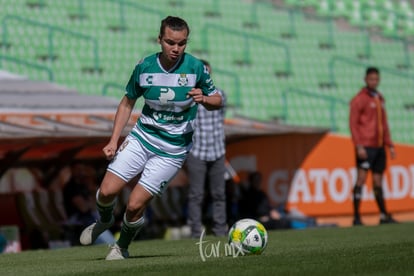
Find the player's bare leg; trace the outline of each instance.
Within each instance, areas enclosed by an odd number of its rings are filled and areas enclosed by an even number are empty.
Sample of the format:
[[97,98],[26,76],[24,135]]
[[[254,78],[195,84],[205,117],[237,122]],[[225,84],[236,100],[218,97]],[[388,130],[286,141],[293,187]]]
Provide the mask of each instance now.
[[124,217],[119,238],[115,245],[111,247],[110,251],[105,260],[118,260],[128,258],[129,254],[128,252],[128,248],[130,244],[141,229],[144,224],[144,212],[153,197],[153,195],[147,191],[144,187],[138,184],[133,190],[130,196]]
[[392,218],[392,217],[387,211],[386,209],[382,186],[383,180],[383,174],[381,173],[373,173],[373,186],[375,198],[380,212],[380,224],[393,223],[397,222]]
[[366,169],[358,168],[357,171],[357,178],[356,183],[353,190],[353,197],[354,217],[353,224],[356,225],[362,225],[359,209],[362,196],[362,189],[367,177],[367,171]]
[[99,189],[96,196],[96,204],[100,215],[100,219],[96,222],[85,228],[81,234],[80,239],[80,243],[83,245],[89,245],[93,244],[100,234],[111,227],[114,223],[113,210],[115,206],[116,202],[116,198],[121,189],[125,186],[126,182],[114,174],[107,171]]

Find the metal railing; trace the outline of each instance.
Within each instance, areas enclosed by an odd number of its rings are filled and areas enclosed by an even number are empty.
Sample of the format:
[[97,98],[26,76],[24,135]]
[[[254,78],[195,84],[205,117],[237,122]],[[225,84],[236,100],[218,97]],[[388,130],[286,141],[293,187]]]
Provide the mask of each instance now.
[[[409,45],[413,43],[408,38],[403,35],[399,35],[397,31],[398,25],[402,25],[400,22],[404,20],[414,21],[414,19],[401,12],[393,10],[389,10],[383,7],[377,7],[374,9],[385,16],[389,16],[391,15],[395,17],[395,30],[396,30],[394,34],[382,35],[395,41],[399,41],[402,43],[404,56],[403,62],[405,62],[401,65],[405,68],[411,68],[411,61]],[[372,55],[372,51],[370,34],[369,27],[369,21],[366,14],[370,11],[370,4],[366,3],[362,3],[361,7],[362,15],[362,24],[361,28],[365,33],[365,39],[364,56],[369,59]]]
[[233,94],[234,96],[234,107],[239,108],[237,107],[241,107],[241,92],[240,77],[236,74],[235,73],[224,70],[217,68],[215,68],[214,71],[215,72],[219,73],[221,76],[225,76],[230,78],[233,79],[233,92],[231,93],[227,92],[230,89],[227,87],[222,89],[226,92],[226,95]]
[[210,52],[209,45],[209,30],[214,30],[218,32],[223,32],[229,35],[233,35],[242,38],[244,42],[242,46],[243,46],[243,61],[246,65],[251,63],[251,56],[250,41],[255,40],[273,47],[280,48],[284,51],[284,71],[287,75],[291,75],[291,56],[289,48],[287,44],[274,39],[271,39],[257,35],[241,31],[237,29],[227,28],[229,27],[218,25],[208,23],[204,25],[201,31],[201,43],[202,51],[206,53]]
[[94,63],[93,68],[96,72],[100,70],[100,61],[98,47],[98,41],[94,37],[80,33],[67,29],[33,20],[14,15],[5,15],[2,21],[2,45],[9,45],[9,25],[11,21],[17,21],[27,25],[41,28],[47,30],[48,34],[48,58],[53,61],[55,49],[54,40],[54,36],[55,32],[59,32],[77,39],[89,41],[92,43],[93,49],[93,54],[92,52]]
[[125,86],[121,85],[117,83],[111,82],[107,82],[109,83],[105,83],[102,89],[102,94],[103,96],[107,96],[108,94],[108,90],[111,88],[119,89],[121,91],[125,92]]
[[[368,64],[368,63],[342,56],[334,56],[330,58],[328,66],[329,66],[329,79],[330,85],[335,86],[336,84],[336,74],[335,72],[336,64],[341,62],[342,63],[346,63],[355,66],[359,67],[363,67],[365,68],[371,64]],[[382,66],[379,67],[381,71],[414,81],[414,75],[406,72],[402,72],[396,69],[391,68]]]
[[282,93],[282,118],[287,122],[289,118],[288,115],[289,114],[288,95],[292,93],[307,97],[320,99],[329,103],[329,114],[330,128],[332,131],[336,131],[339,129],[337,123],[336,113],[336,109],[338,105],[348,105],[348,102],[343,99],[326,95],[322,95],[318,93],[290,87],[283,90]]
[[[245,26],[256,27],[260,27],[259,20],[259,14],[258,16],[259,11],[259,7],[263,7],[265,9],[273,9],[275,8],[273,4],[269,2],[259,1],[254,1],[251,3],[250,14],[250,18],[248,22],[244,22]],[[285,8],[282,10],[285,10],[288,14],[289,20],[289,24],[287,32],[283,33],[282,35],[286,37],[296,37],[297,34],[296,29],[296,22],[295,16],[297,13],[301,13],[302,12],[293,8]]]
[[137,1],[136,2],[132,2],[123,0],[105,0],[107,1],[118,4],[119,6],[119,27],[126,29],[127,24],[126,23],[126,17],[127,7],[132,8],[136,10],[141,11],[159,16],[160,20],[161,19],[166,15],[160,10],[159,10],[143,5]]
[[2,61],[5,60],[18,64],[24,65],[24,66],[33,68],[40,71],[44,71],[47,72],[49,81],[54,81],[54,74],[52,70],[48,67],[44,65],[30,62],[26,60],[10,56],[0,55],[0,68],[4,67],[3,66]]

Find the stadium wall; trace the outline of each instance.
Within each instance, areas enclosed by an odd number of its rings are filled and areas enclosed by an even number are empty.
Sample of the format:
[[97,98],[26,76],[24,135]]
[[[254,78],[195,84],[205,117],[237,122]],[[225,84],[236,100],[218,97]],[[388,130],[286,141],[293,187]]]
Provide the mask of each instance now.
[[[351,138],[330,133],[324,134],[313,134],[293,133],[282,135],[272,135],[253,137],[247,137],[231,143],[227,145],[227,157],[236,171],[242,175],[252,171],[260,171],[263,175],[263,188],[267,193],[272,203],[276,206],[285,205],[289,211],[294,209],[307,215],[312,216],[341,225],[349,225],[353,214],[352,201],[352,189],[356,179],[355,156]],[[384,178],[384,190],[388,210],[392,213],[405,219],[414,219],[414,146],[400,144],[396,144],[397,157],[393,160],[387,159],[388,166]],[[373,194],[371,175],[369,174],[365,187],[361,211],[372,223],[378,222],[378,211]]]

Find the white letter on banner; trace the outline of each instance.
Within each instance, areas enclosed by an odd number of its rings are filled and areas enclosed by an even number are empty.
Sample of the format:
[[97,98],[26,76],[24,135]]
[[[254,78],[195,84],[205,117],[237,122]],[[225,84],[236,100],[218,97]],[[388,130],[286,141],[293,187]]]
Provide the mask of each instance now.
[[288,176],[288,171],[286,170],[277,170],[273,172],[272,172],[270,176],[269,175],[268,186],[268,193],[271,200],[277,203],[281,203],[285,202],[288,196],[289,189]]
[[411,192],[410,197],[413,198],[414,198],[414,165],[410,165],[409,169],[410,167],[411,177]]
[[313,169],[309,171],[309,180],[314,183],[315,190],[314,201],[315,202],[325,202],[326,200],[323,187],[324,187],[324,182],[327,182],[328,178],[329,171],[326,169]]
[[392,166],[390,169],[392,185],[392,198],[395,199],[401,199],[409,195],[410,184],[409,181],[409,174],[406,168],[402,166]]
[[308,203],[312,201],[312,197],[310,191],[306,177],[306,173],[301,169],[299,169],[295,171],[294,177],[292,181],[291,189],[289,197],[289,202],[294,203],[300,202],[299,201],[299,193],[302,193],[302,197],[303,196],[301,201],[304,203]]
[[[351,188],[349,179],[347,174],[345,170],[344,169],[336,168],[338,169],[334,169],[330,176],[329,181],[328,187],[329,193],[333,201],[340,203],[344,202],[348,198],[349,194]],[[340,187],[341,190],[338,190],[337,187]],[[339,180],[339,185],[337,185],[337,184]]]

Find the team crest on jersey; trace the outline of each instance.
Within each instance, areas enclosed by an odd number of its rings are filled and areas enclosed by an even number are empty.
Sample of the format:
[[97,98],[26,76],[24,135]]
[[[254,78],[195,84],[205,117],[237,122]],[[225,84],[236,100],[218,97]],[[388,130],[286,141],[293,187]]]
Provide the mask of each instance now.
[[178,83],[180,86],[184,86],[188,84],[188,79],[186,75],[187,74],[181,73],[179,78],[178,79]]

